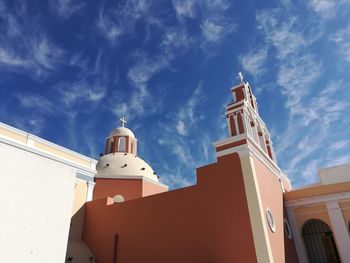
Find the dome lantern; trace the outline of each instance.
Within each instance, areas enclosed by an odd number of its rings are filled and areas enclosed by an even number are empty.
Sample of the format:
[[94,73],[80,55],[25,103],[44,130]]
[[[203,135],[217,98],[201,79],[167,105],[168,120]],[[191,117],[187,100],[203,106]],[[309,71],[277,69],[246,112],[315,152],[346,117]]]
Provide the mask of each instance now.
[[137,155],[137,140],[135,137],[134,133],[129,129],[125,127],[126,122],[126,118],[122,117],[121,119],[120,117],[120,127],[116,128],[111,131],[109,135],[106,139],[106,143],[105,154],[112,154],[117,152],[126,153],[130,153],[136,155]]

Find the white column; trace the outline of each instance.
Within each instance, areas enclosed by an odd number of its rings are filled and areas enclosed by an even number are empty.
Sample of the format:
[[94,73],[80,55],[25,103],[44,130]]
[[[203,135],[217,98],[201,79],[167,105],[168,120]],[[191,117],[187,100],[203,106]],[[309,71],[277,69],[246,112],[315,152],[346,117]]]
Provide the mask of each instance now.
[[95,184],[95,182],[89,181],[87,183],[88,190],[87,193],[87,200],[85,201],[92,201],[93,196],[93,192]]
[[338,201],[328,201],[330,202],[326,202],[327,209],[331,224],[332,229],[337,246],[339,254],[341,258],[342,262],[350,262],[350,240],[347,227],[343,217],[342,211],[340,207],[339,206]]
[[295,218],[293,208],[291,207],[287,207],[287,211],[288,217],[290,224],[296,249],[298,257],[300,263],[304,263],[308,262],[304,244],[301,235],[301,230],[298,229]]
[[245,131],[248,137],[252,138],[252,133],[249,119],[248,118],[247,114],[244,114],[243,116],[243,120]]
[[260,130],[260,131],[262,135],[259,135],[259,130],[258,132],[260,145],[264,152],[267,154],[266,142],[265,141],[265,136],[262,130]]
[[237,135],[241,134],[240,133],[237,120],[237,116],[238,115],[234,114],[234,123]]
[[228,132],[229,136],[232,136],[232,134],[230,122],[230,115],[228,115],[227,119],[226,117]]

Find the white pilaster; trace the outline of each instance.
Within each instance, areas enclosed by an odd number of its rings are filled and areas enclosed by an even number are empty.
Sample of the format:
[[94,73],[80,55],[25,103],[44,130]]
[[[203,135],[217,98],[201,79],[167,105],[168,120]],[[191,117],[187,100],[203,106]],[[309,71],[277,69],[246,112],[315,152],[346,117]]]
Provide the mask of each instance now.
[[229,115],[226,119],[228,132],[229,136],[232,136],[232,132],[231,129],[232,129],[230,124],[230,120],[231,116]]
[[327,209],[335,239],[340,257],[341,257],[342,262],[350,262],[350,240],[348,232],[343,216],[341,209],[337,200],[334,201],[330,201],[326,202]]
[[297,226],[294,214],[293,209],[292,207],[287,207],[287,212],[289,221],[293,236],[298,258],[300,263],[304,263],[308,262],[307,255],[305,249],[305,248],[301,235],[301,231],[299,231]]
[[239,128],[238,125],[237,116],[235,113],[234,118],[234,123],[237,135],[240,134]]
[[87,200],[85,201],[92,201],[93,196],[93,192],[95,184],[95,182],[89,181],[87,183],[88,190],[87,193]]
[[264,138],[265,138],[264,134],[261,130],[260,132],[263,134],[260,136],[258,131],[260,145],[264,152],[267,153],[266,143]]

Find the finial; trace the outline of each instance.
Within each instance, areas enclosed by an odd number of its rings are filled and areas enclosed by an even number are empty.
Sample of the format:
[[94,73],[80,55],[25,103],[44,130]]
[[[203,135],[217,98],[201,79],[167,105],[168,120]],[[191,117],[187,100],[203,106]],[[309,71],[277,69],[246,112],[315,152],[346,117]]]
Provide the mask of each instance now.
[[120,125],[123,127],[125,127],[125,125],[127,122],[125,117],[123,116],[124,117],[120,118]]
[[244,84],[244,78],[242,72],[239,72],[238,74],[238,78],[239,77],[242,84]]

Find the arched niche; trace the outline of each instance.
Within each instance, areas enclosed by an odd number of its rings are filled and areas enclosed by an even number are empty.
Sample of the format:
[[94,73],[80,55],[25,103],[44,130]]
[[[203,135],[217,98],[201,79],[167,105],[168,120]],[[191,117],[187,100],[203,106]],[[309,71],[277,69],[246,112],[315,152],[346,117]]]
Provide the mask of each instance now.
[[118,147],[118,152],[126,152],[126,139],[125,137],[121,137],[119,138]]
[[331,228],[327,224],[321,220],[317,219],[309,219],[303,226],[302,231],[302,235],[305,247],[308,257],[310,263],[316,263],[329,262],[336,263],[341,262]]

